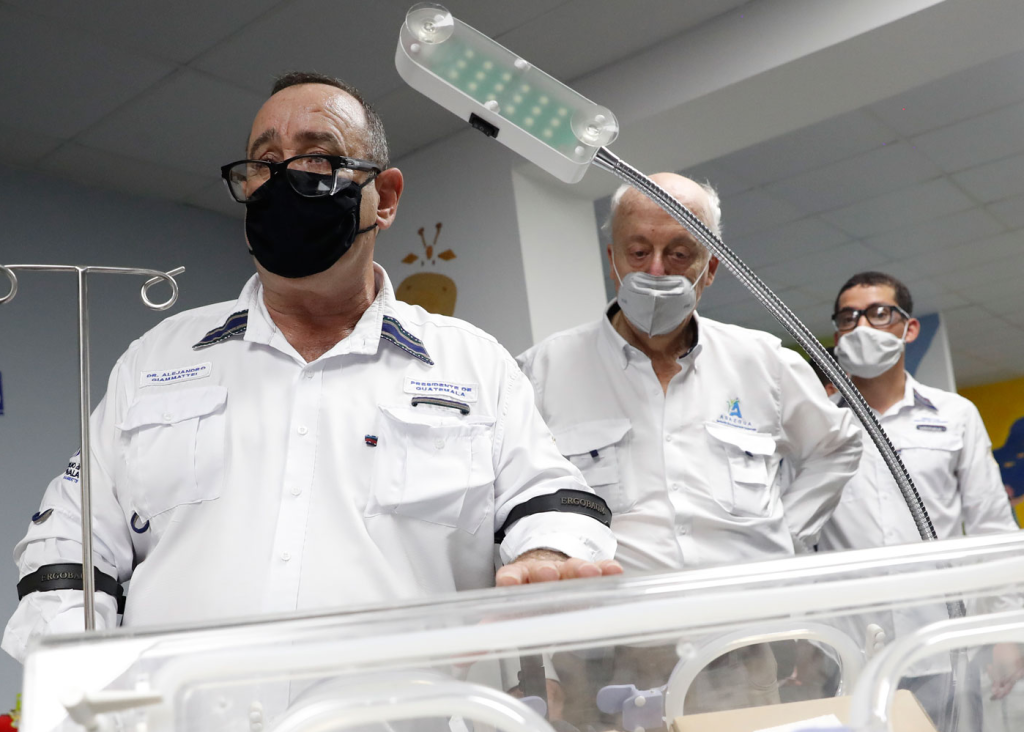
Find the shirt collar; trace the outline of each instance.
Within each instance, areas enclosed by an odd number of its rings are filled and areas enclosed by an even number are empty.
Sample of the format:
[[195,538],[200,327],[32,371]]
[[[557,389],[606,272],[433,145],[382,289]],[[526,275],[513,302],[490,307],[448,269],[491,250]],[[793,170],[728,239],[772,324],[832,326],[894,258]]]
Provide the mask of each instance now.
[[[613,299],[607,306],[600,325],[602,347],[607,355],[617,360],[623,370],[627,367],[632,359],[647,358],[643,352],[631,345],[621,336],[612,323],[612,317],[621,310],[617,300]],[[702,350],[703,346],[699,341],[700,329],[699,316],[695,311],[693,315],[694,331],[694,341],[688,351],[680,356],[678,360],[691,359],[696,359]]]
[[[384,269],[373,263],[376,292],[375,299],[359,319],[352,333],[333,347],[324,356],[351,354],[373,355],[377,352],[380,342],[386,341],[413,357],[430,365],[434,363],[422,341],[408,330],[398,318],[393,287]],[[232,313],[221,325],[209,331],[192,348],[197,350],[215,345],[229,339],[241,336],[246,342],[261,343],[289,352],[293,350],[270,317],[263,298],[263,289],[258,274],[254,274],[246,284],[232,309]]]
[[904,398],[903,403],[911,403],[915,406],[922,407],[937,412],[938,408],[933,402],[924,396],[919,388],[920,384],[911,376],[909,372],[905,372],[906,382]]

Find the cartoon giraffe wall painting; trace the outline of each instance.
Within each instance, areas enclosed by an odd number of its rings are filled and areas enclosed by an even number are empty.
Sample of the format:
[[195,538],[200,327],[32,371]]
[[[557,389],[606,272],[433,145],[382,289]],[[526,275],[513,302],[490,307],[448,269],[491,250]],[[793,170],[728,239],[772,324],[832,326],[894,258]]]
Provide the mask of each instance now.
[[[432,313],[450,316],[454,314],[457,295],[457,289],[453,280],[448,276],[435,272],[422,271],[406,277],[399,286],[396,292],[397,299],[419,306]],[[421,267],[425,267],[428,260],[432,266],[436,266],[436,260],[449,261],[457,256],[450,248],[434,255],[443,223],[437,222],[432,243],[427,245],[424,234],[425,228],[420,228],[418,232],[424,251],[423,257],[411,252],[401,260],[403,264],[411,265],[418,261]]]

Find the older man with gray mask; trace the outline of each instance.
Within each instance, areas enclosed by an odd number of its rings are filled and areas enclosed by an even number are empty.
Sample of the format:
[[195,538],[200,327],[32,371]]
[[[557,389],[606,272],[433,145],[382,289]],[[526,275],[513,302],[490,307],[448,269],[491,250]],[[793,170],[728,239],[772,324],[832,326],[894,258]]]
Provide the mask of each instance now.
[[[768,334],[699,317],[696,311],[702,292],[714,282],[720,264],[689,232],[643,194],[624,186],[613,195],[610,219],[612,242],[607,251],[617,295],[597,321],[553,335],[518,358],[534,387],[537,406],[555,435],[557,446],[582,471],[589,484],[610,504],[618,547],[616,558],[626,570],[669,570],[736,563],[809,551],[840,498],[842,488],[856,470],[861,450],[861,432],[851,416],[830,403],[804,359]],[[763,690],[737,696],[734,690],[716,703],[712,691],[701,695],[700,707],[745,706],[777,699],[774,659],[741,665],[752,672],[744,685],[733,673],[719,680],[729,686]],[[652,177],[719,234],[721,214],[718,196],[712,188],[669,172]],[[664,683],[641,672],[637,685]],[[780,481],[780,463],[785,459],[790,480]]]

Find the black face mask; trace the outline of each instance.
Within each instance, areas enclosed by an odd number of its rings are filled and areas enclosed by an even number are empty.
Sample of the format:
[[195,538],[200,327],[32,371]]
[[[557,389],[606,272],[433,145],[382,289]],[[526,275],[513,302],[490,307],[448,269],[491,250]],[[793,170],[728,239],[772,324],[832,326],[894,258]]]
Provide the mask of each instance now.
[[[357,235],[375,229],[377,224],[358,230],[362,188],[372,182],[373,176],[361,184],[350,183],[332,195],[309,198],[296,192],[284,175],[274,176],[261,186],[256,196],[247,203],[245,228],[251,253],[267,271],[288,278],[301,278],[327,270],[349,250]],[[308,173],[298,174],[326,180],[331,177]]]

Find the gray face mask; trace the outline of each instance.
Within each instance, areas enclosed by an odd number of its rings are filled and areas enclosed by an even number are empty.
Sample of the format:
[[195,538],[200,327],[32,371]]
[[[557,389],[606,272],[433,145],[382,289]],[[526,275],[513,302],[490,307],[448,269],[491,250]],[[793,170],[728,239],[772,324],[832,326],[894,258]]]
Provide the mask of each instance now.
[[842,337],[835,347],[836,358],[841,367],[851,375],[868,379],[874,378],[886,372],[896,365],[905,348],[905,338],[909,324],[908,320],[902,337],[867,326],[859,326]]
[[617,298],[620,309],[633,326],[649,336],[658,336],[673,332],[694,310],[697,303],[696,283],[701,281],[709,266],[711,258],[694,282],[681,275],[654,276],[644,272],[629,272],[624,278],[619,275],[613,256],[612,266],[621,283]]

